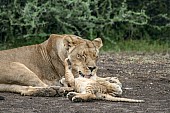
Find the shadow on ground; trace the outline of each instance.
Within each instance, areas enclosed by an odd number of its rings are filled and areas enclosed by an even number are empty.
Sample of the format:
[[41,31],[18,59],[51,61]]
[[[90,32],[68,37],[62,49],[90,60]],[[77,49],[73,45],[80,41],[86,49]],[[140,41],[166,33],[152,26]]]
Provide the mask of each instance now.
[[0,100],[0,113],[59,113],[93,113],[91,112],[98,113],[170,113],[170,54],[155,54],[133,53],[122,53],[116,54],[106,53],[101,55],[98,64],[99,68],[98,75],[103,77],[110,76],[116,76],[120,79],[123,84],[123,96],[121,97],[126,97],[136,99],[144,99],[146,103],[136,103],[116,102],[102,101],[98,101],[79,103],[74,103],[70,102],[67,98],[61,97],[38,97],[20,96],[19,94],[7,93],[0,93],[0,95],[5,97],[5,100]]

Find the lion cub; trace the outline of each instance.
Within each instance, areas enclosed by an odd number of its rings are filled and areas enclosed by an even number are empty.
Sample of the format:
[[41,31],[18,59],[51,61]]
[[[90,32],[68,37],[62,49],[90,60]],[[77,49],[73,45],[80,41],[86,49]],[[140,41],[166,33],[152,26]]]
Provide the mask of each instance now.
[[74,78],[74,77],[71,70],[71,64],[69,60],[67,59],[65,59],[65,82],[71,86],[75,91],[76,92],[69,92],[67,95],[67,96],[71,101],[76,102],[88,101],[96,99],[112,101],[116,101],[133,102],[144,102],[143,100],[139,100],[124,98],[114,97],[116,96],[120,96],[122,93],[121,84],[117,78],[113,77],[108,77],[105,79],[98,79],[94,80],[86,78],[85,78],[80,74],[78,78]]

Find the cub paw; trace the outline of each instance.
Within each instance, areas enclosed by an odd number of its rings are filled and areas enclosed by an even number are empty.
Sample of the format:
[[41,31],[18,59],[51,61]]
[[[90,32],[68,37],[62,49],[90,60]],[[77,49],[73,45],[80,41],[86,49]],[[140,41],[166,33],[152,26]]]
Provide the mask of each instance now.
[[69,59],[70,58],[66,58],[64,62],[65,67],[69,69],[71,69],[71,63]]
[[84,99],[80,98],[82,97],[75,96],[72,98],[72,102],[84,102]]
[[63,87],[68,87],[68,85],[64,77],[63,78],[59,80],[60,86]]
[[76,94],[75,92],[70,92],[67,94],[67,98],[72,101],[72,98],[77,95]]

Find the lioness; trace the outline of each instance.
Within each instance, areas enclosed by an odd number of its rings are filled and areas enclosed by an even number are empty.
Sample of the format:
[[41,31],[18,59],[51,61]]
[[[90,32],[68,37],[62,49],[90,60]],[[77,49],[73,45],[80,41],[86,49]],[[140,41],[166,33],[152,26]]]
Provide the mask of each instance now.
[[59,87],[53,87],[60,85],[59,80],[63,77],[65,73],[64,68],[64,59],[68,57],[72,63],[72,67],[75,77],[79,75],[78,73],[80,72],[87,78],[93,77],[96,73],[96,62],[98,57],[99,51],[103,44],[100,38],[97,38],[92,41],[85,39],[79,37],[74,35],[63,35],[51,34],[49,39],[44,42],[40,44],[28,46],[21,47],[13,49],[0,51],[0,91],[14,92],[19,93],[23,95],[42,96],[52,96],[56,95],[58,90],[63,89]]
[[69,84],[74,88],[75,92],[69,92],[67,95],[68,99],[74,102],[89,101],[95,99],[105,100],[112,101],[116,101],[121,102],[119,101],[130,102],[144,102],[144,100],[138,100],[126,98],[115,97],[117,96],[119,96],[122,94],[122,90],[121,87],[122,87],[120,82],[117,78],[113,78],[113,77],[107,80],[108,79],[102,80],[97,79],[95,80],[86,78],[80,73],[78,78],[74,78],[71,67],[71,63],[68,63],[69,61],[68,57],[65,61],[65,80],[67,80],[68,84]]

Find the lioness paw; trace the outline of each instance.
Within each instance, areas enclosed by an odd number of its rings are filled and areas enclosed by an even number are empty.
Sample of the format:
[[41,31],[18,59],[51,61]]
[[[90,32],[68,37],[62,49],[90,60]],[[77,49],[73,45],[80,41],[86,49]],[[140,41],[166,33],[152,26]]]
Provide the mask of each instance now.
[[66,96],[68,93],[73,91],[74,89],[71,87],[60,87],[60,88],[57,92],[62,96]]
[[49,97],[52,97],[56,95],[56,90],[55,90],[52,88],[44,88],[37,90],[34,94],[33,92],[33,96],[38,96],[47,97],[45,96]]

